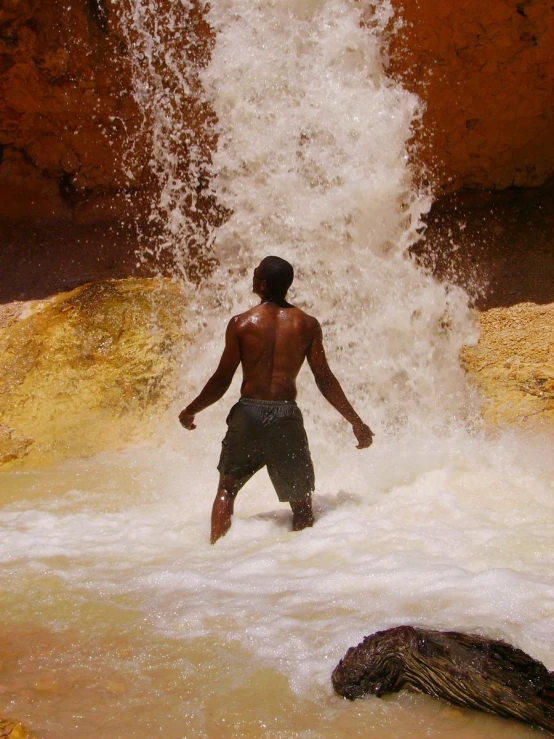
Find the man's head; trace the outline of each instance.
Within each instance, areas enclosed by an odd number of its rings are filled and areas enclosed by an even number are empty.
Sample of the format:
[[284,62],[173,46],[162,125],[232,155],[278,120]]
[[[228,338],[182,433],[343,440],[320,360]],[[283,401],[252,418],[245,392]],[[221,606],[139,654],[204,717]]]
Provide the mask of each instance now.
[[293,281],[294,275],[294,271],[292,265],[282,258],[275,256],[268,256],[263,259],[254,271],[254,276],[253,289],[255,293],[265,298],[284,299],[289,288]]

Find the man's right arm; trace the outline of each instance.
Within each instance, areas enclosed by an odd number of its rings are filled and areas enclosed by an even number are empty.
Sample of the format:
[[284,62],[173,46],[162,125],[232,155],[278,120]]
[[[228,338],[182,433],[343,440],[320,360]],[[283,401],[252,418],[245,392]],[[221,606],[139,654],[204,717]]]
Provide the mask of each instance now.
[[190,430],[195,429],[194,416],[198,413],[219,400],[223,396],[230,385],[236,370],[240,363],[240,350],[237,332],[237,317],[235,316],[228,324],[226,334],[225,347],[218,366],[214,374],[210,378],[200,393],[179,415],[179,420],[184,427]]
[[321,325],[316,320],[316,326],[314,336],[307,353],[307,361],[312,371],[318,388],[331,405],[340,413],[351,426],[358,442],[357,448],[362,449],[371,445],[374,434],[358,415],[346,397],[342,387],[330,368],[324,350]]

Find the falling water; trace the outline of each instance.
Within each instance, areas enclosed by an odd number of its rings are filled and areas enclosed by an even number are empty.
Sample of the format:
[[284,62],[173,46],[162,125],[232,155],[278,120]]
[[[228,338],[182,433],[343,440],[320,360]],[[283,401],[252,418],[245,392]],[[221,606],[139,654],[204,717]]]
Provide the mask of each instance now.
[[[152,161],[161,183],[151,216],[159,224],[157,250],[171,250],[191,300],[185,320],[195,342],[183,354],[182,404],[191,399],[216,366],[228,317],[252,305],[251,272],[261,257],[272,252],[289,259],[297,268],[292,301],[321,319],[330,362],[357,410],[377,433],[373,448],[360,453],[347,426],[317,393],[308,369],[300,373],[299,394],[316,467],[315,528],[290,533],[290,511],[278,503],[265,472],[254,477],[239,495],[232,530],[213,548],[208,543],[208,519],[217,480],[216,465],[225,416],[238,391],[238,378],[221,402],[200,415],[194,434],[173,425],[161,444],[42,471],[6,474],[0,548],[7,661],[0,678],[5,712],[25,718],[44,736],[128,737],[160,734],[165,737],[456,737],[531,736],[535,732],[511,721],[455,710],[423,697],[406,695],[348,703],[332,695],[330,673],[344,651],[368,633],[402,623],[471,631],[508,640],[552,666],[553,603],[551,583],[552,465],[546,442],[507,431],[487,436],[477,421],[478,401],[458,365],[458,348],[477,339],[466,293],[420,272],[407,255],[431,202],[414,185],[406,151],[412,126],[420,113],[418,100],[384,74],[384,40],[394,21],[389,4],[361,0],[213,0],[206,18],[216,36],[207,67],[200,66],[188,46],[180,58],[174,30],[203,18],[199,3],[130,0],[120,6],[137,65],[136,90],[152,133]],[[209,155],[186,139],[184,100],[201,99],[208,139],[218,145]],[[223,223],[193,217],[199,193],[228,217]],[[196,286],[190,268],[200,249],[206,249],[212,275]]]

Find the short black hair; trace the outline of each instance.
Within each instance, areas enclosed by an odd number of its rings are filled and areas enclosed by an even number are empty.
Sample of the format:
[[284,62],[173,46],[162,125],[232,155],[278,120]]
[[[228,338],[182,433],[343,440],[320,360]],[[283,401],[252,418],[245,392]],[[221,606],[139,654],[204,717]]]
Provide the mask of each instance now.
[[294,277],[294,270],[291,264],[282,258],[275,256],[268,256],[263,259],[259,266],[258,275],[259,279],[267,281],[268,292],[275,297],[284,297],[293,281]]

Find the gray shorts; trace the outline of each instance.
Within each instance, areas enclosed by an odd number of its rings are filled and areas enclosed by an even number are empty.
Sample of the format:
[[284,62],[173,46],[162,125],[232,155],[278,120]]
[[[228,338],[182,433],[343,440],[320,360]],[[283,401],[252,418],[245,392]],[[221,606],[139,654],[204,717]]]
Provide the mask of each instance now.
[[269,476],[281,502],[300,501],[312,493],[315,487],[314,471],[301,412],[295,401],[271,401],[242,398],[232,408],[227,418],[228,429],[222,444],[222,448],[218,469],[221,474],[231,476],[236,482],[239,490],[258,470],[267,465]]

